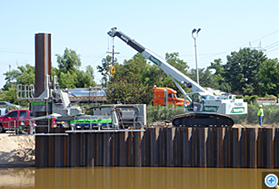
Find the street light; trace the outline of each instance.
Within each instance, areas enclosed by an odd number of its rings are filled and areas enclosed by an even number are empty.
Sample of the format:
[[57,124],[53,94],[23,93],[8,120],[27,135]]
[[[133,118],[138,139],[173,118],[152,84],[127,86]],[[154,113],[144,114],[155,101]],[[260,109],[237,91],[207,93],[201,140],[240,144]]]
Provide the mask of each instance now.
[[[192,31],[192,36],[194,40],[195,54],[196,68],[197,82],[198,85],[199,83],[199,74],[198,69],[197,54],[197,50],[196,39],[198,36],[198,34],[201,30],[201,28],[198,29],[198,31],[195,27]],[[194,33],[196,33],[195,37],[194,34]]]

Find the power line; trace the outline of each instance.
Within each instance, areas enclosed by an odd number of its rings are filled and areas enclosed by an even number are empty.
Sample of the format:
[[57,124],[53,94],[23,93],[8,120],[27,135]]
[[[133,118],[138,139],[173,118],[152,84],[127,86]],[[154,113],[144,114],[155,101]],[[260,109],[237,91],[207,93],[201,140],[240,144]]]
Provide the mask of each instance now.
[[279,45],[279,41],[277,42],[272,44],[265,48],[267,50],[271,49],[278,46]]
[[[237,47],[233,48],[229,50],[223,51],[219,53],[212,54],[212,55],[200,58],[198,59],[205,59],[218,55],[226,53],[231,51],[237,48],[238,48],[240,47]],[[252,43],[265,38],[270,36],[276,33],[278,33],[279,30],[276,31],[271,33],[260,38],[253,41],[252,42]],[[248,45],[247,44],[247,43],[240,46],[241,47]]]
[[266,51],[269,53],[279,49],[279,47],[277,47],[277,48],[269,50],[270,51]]

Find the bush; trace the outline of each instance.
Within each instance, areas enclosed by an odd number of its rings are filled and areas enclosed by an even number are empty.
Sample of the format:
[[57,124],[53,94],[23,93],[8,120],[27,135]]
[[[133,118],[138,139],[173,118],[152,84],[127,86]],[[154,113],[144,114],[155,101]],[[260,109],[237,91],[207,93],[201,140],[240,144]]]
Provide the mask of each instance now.
[[175,115],[182,114],[184,113],[184,108],[181,106],[168,105],[166,106],[157,105],[153,106],[151,105],[147,107],[147,120],[148,124],[152,124],[150,123],[157,121],[162,121],[166,120],[171,121]]
[[[175,115],[181,114],[185,113],[183,108],[184,107],[171,105],[165,106],[156,105],[158,106],[151,106],[151,105],[147,107],[147,120],[148,124],[149,124],[156,121],[162,121],[167,120],[171,121]],[[235,124],[257,124],[258,122],[257,111],[258,113],[258,105],[256,104],[248,104],[248,112],[247,114],[237,115],[228,115],[234,120]],[[279,106],[277,105],[271,105],[269,106],[263,106],[264,112],[264,116],[263,123],[270,124],[279,124]]]

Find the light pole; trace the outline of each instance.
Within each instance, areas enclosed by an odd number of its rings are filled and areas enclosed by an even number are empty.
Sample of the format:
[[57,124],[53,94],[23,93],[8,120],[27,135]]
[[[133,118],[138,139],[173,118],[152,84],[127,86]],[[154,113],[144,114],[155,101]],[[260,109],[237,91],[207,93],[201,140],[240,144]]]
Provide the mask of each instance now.
[[[196,39],[198,36],[198,34],[201,30],[201,28],[198,29],[198,31],[195,27],[192,31],[192,36],[194,40],[195,54],[196,69],[197,83],[198,85],[199,83],[199,73],[198,69],[197,54],[197,50]],[[195,37],[194,34],[194,33],[196,33]]]

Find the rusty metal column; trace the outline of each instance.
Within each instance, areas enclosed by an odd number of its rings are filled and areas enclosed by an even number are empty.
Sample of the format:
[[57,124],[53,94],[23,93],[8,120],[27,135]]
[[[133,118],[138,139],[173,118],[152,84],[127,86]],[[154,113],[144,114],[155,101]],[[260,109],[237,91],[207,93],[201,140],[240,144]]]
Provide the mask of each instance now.
[[35,97],[39,97],[46,89],[45,85],[47,81],[45,75],[47,75],[51,76],[51,34],[39,33],[35,35]]

